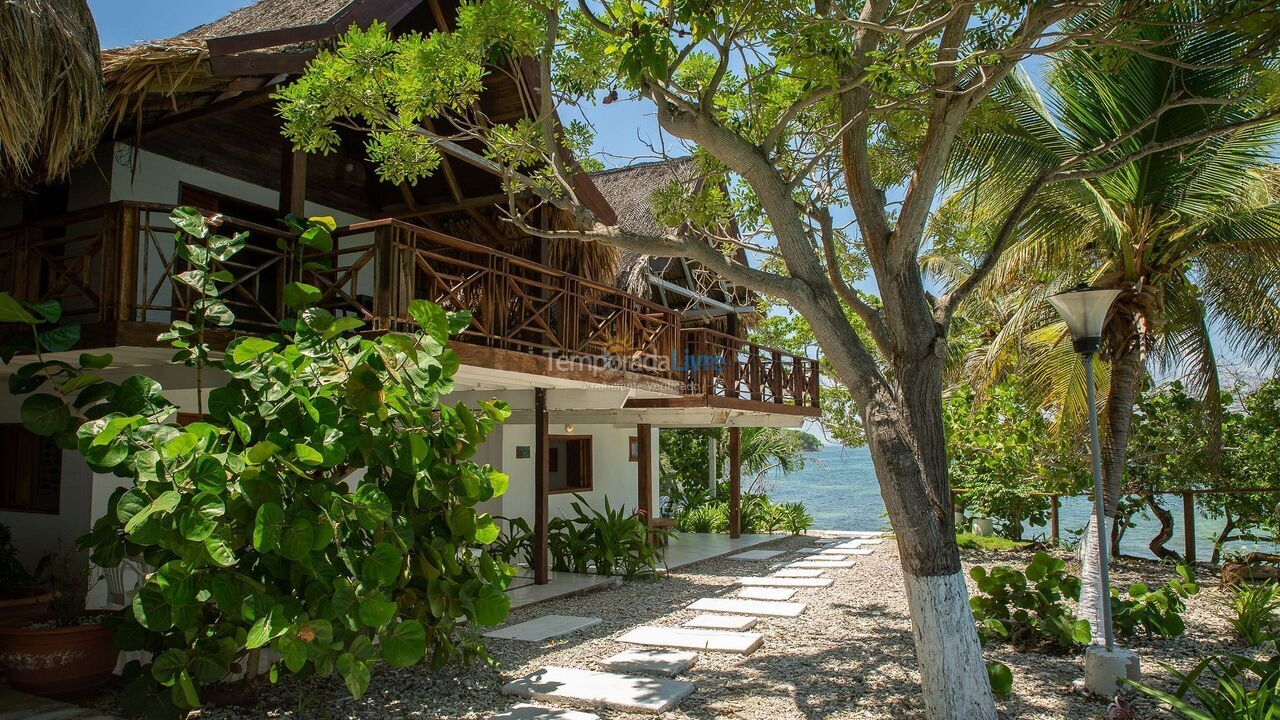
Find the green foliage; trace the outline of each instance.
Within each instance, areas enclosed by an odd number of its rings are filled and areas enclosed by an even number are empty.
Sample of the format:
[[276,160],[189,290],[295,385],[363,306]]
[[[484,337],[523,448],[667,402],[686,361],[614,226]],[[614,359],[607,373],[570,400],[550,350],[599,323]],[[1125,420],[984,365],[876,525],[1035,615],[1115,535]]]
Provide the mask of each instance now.
[[1008,552],[1026,548],[1031,542],[1012,540],[995,535],[989,536],[982,536],[967,532],[957,533],[956,542],[961,549],[975,550],[989,552]]
[[988,571],[979,565],[971,569],[970,575],[977,584],[978,593],[972,596],[969,601],[978,625],[979,636],[984,643],[1006,640],[1019,650],[1053,649],[1070,650],[1090,642],[1090,628],[1087,620],[1074,618],[1069,602],[1079,599],[1080,579],[1065,572],[1065,562],[1046,553],[1041,552],[1036,554],[1024,573],[1008,566],[997,566]]
[[678,514],[676,527],[679,532],[698,533],[723,533],[728,532],[729,517],[727,502],[708,502],[689,507]]
[[534,535],[530,525],[522,518],[511,518],[495,516],[494,520],[501,524],[505,523],[507,527],[490,546],[490,551],[494,557],[509,565],[521,563],[532,565]]
[[954,486],[966,490],[957,497],[957,503],[972,512],[993,519],[998,532],[1009,540],[1021,540],[1025,523],[1043,525],[1047,523],[1051,500],[1034,492],[1072,492],[1088,476],[1079,452],[1067,445],[1061,435],[1053,431],[1050,420],[1026,397],[1015,377],[990,389],[981,399],[967,386],[956,388],[944,400],[944,415],[951,480]]
[[27,571],[18,558],[16,548],[13,544],[11,532],[8,526],[0,524],[0,597],[7,598],[15,591],[34,582],[32,575]]
[[1160,637],[1174,637],[1184,634],[1186,627],[1181,616],[1185,609],[1186,599],[1198,593],[1199,588],[1189,567],[1181,565],[1176,568],[1176,576],[1158,588],[1152,589],[1142,583],[1131,584],[1123,596],[1116,587],[1111,587],[1112,622],[1116,634],[1123,637],[1135,635],[1140,628],[1152,635]]
[[[339,673],[353,697],[365,693],[375,662],[407,667],[429,656],[432,666],[485,656],[475,629],[502,621],[510,604],[504,592],[512,570],[485,549],[498,535],[494,521],[474,507],[506,491],[507,477],[471,461],[476,447],[509,412],[503,403],[482,403],[479,410],[443,404],[459,362],[445,342],[466,320],[419,300],[411,306],[421,330],[366,338],[352,333],[360,324],[307,305],[308,293],[294,293],[300,313],[284,321],[280,336],[235,338],[217,360],[205,345],[205,328],[228,325],[233,318],[218,294],[229,278],[221,267],[244,243],[244,237],[224,238],[197,211],[181,207],[170,217],[179,228],[178,251],[189,269],[177,278],[200,294],[187,321],[175,321],[163,336],[177,349],[176,361],[225,372],[227,383],[210,391],[202,420],[182,427],[159,383],[140,375],[115,385],[93,374],[111,360],[84,354],[76,364],[38,358],[12,375],[11,391],[29,394],[22,413],[31,430],[77,450],[93,470],[126,479],[82,543],[99,566],[113,567],[129,556],[153,566],[130,606],[112,621],[117,643],[124,650],[149,652],[150,664],[131,663],[124,698],[156,717],[178,714],[199,706],[203,688],[235,672],[252,649],[269,648],[280,655],[275,667],[303,675]],[[299,241],[309,244],[326,241],[325,221],[310,223]]]
[[1268,639],[1280,636],[1280,583],[1273,581],[1256,585],[1241,584],[1231,589],[1230,603],[1233,614],[1229,619],[1233,629],[1240,638],[1250,646],[1256,646]]
[[1185,674],[1167,665],[1162,665],[1180,684],[1173,694],[1147,685],[1124,680],[1144,694],[1166,704],[1180,717],[1190,720],[1275,720],[1280,703],[1280,655],[1273,654],[1269,659],[1248,657],[1234,654],[1215,655],[1204,659]]
[[[1239,407],[1228,409],[1223,428],[1223,449],[1220,471],[1209,478],[1214,486],[1240,489],[1275,487],[1280,476],[1280,376],[1268,380],[1250,391],[1241,391]],[[1230,539],[1280,537],[1280,513],[1276,512],[1277,500],[1275,494],[1219,493],[1197,496],[1197,505],[1206,515],[1225,518],[1228,524],[1219,538],[1216,550],[1220,550],[1223,542]]]
[[[548,524],[548,542],[554,570],[617,576],[629,579],[643,578],[657,579],[662,558],[664,542],[668,531],[664,528],[649,528],[639,515],[626,512],[623,507],[613,508],[606,497],[603,512],[590,507],[580,495],[574,494],[575,500],[570,504],[575,516],[553,518]],[[658,543],[649,543],[650,534],[656,536]]]
[[776,510],[781,516],[780,527],[785,531],[794,535],[802,534],[812,527],[815,520],[802,503],[798,502],[786,502],[775,506]]
[[997,661],[987,661],[986,666],[988,677],[993,693],[998,697],[1003,698],[1007,697],[1012,693],[1013,681],[1013,677],[1012,672],[1008,665]]

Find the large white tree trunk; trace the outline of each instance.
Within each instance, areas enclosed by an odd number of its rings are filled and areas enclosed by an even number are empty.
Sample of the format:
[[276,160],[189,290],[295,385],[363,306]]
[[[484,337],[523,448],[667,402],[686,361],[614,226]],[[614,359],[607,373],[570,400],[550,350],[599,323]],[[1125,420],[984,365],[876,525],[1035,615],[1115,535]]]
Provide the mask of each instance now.
[[934,576],[916,576],[904,572],[905,585],[912,622],[914,640],[922,677],[927,717],[931,720],[994,720],[996,716],[993,699],[962,571],[950,575]]
[[[1095,515],[1091,514],[1077,547],[1077,557],[1081,565],[1081,590],[1077,610],[1077,617],[1089,620],[1093,644],[1102,644],[1104,636],[1103,630],[1102,607],[1100,600],[1099,583],[1101,568],[1099,560],[1098,541],[1094,519]],[[1115,521],[1111,516],[1105,516],[1106,536],[1110,542],[1111,534]]]

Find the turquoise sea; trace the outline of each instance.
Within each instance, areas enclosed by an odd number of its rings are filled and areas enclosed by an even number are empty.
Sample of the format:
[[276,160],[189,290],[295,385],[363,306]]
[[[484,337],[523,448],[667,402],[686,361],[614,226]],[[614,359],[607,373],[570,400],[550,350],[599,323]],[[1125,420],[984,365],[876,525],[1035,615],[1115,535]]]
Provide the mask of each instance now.
[[[802,501],[815,519],[815,529],[832,530],[881,530],[889,527],[868,449],[829,446],[806,455],[805,469],[786,475],[771,473],[762,480],[773,501]],[[1146,546],[1160,526],[1158,522],[1148,514],[1136,518],[1137,526],[1127,531],[1121,543],[1122,553],[1143,557],[1153,557]],[[1064,540],[1073,540],[1088,519],[1092,507],[1084,497],[1063,499],[1060,511],[1061,534]],[[1196,521],[1197,558],[1203,562],[1211,556],[1212,540],[1222,529],[1223,521],[1201,516]],[[1181,524],[1181,499],[1173,499],[1165,504],[1175,515],[1174,538],[1165,545],[1181,554],[1184,548]],[[1048,537],[1048,527],[1029,527],[1024,536],[1028,538]]]

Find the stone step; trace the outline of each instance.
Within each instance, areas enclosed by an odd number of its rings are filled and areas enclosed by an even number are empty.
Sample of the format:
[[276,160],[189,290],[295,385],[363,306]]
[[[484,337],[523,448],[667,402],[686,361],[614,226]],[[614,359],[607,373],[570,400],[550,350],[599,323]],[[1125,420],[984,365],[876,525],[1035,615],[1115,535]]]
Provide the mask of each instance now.
[[749,550],[743,552],[728,556],[728,559],[736,560],[749,561],[769,560],[787,552],[783,550]]
[[741,577],[734,581],[736,585],[753,587],[822,588],[829,587],[835,581],[829,578],[790,578],[768,577]]
[[829,549],[860,549],[877,546],[885,542],[880,539],[857,539],[828,546]]
[[886,533],[882,531],[831,531],[832,539],[836,540],[856,538],[859,539],[868,539],[881,538],[885,537]]
[[843,551],[841,555],[827,554],[818,554],[805,556],[799,559],[805,561],[814,561],[818,562],[827,561],[833,561],[837,562],[844,561],[852,562],[855,555],[865,555],[870,553],[853,553],[850,551]]
[[695,611],[712,612],[768,617],[797,617],[807,608],[807,604],[796,602],[780,602],[762,601],[734,598],[702,598],[690,604],[688,608]]
[[657,714],[669,711],[695,691],[695,685],[684,681],[553,666],[548,666],[504,686],[501,690],[504,694],[543,701],[561,703],[578,707],[607,708],[628,712]]
[[639,626],[617,639],[620,642],[657,647],[688,649],[710,652],[721,652],[748,655],[758,649],[763,642],[763,637],[760,633],[740,632],[661,626]]
[[824,571],[820,569],[787,568],[785,567],[772,573],[773,577],[810,578],[815,578],[823,576]]
[[499,628],[484,634],[485,637],[530,642],[538,642],[579,631],[600,624],[602,618],[548,615],[524,622]]
[[854,562],[846,560],[835,560],[828,555],[819,560],[802,560],[790,562],[782,566],[783,568],[831,570],[832,569],[845,569],[854,567]]
[[7,689],[0,689],[0,720],[115,720],[115,718],[99,711]]
[[591,713],[568,710],[549,708],[527,704],[516,704],[508,711],[491,716],[488,720],[599,720],[599,716]]
[[763,587],[744,587],[737,592],[736,597],[759,600],[784,601],[791,600],[797,590],[789,588]]
[[684,623],[684,627],[726,630],[739,632],[752,629],[758,623],[758,618],[738,615],[701,614]]
[[600,661],[601,666],[610,671],[628,673],[673,677],[686,671],[696,663],[698,656],[695,652],[652,649],[629,649]]
[[870,555],[875,551],[871,548],[857,548],[851,549],[847,548],[843,549],[831,548],[819,550],[818,556],[837,556],[860,555]]

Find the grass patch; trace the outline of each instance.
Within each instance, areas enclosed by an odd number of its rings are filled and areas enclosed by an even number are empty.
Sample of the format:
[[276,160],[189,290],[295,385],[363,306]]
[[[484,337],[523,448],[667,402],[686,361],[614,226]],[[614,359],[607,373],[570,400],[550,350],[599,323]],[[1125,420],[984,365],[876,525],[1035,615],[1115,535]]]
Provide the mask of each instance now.
[[958,533],[956,539],[960,549],[978,550],[991,552],[1012,551],[1025,548],[1032,543],[1028,541],[1017,541],[995,536],[982,536],[971,533]]

